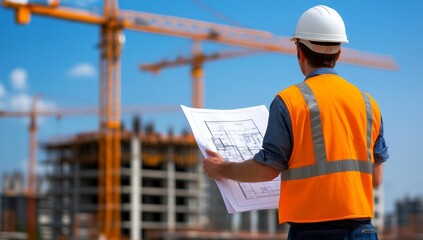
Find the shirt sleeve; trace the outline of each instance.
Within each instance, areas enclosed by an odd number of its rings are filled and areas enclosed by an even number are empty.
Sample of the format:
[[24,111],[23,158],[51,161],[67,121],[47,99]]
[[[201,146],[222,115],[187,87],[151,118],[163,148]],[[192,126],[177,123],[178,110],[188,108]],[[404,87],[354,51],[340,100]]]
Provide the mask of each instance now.
[[288,162],[291,156],[293,146],[292,127],[290,116],[287,108],[282,99],[277,95],[270,105],[268,124],[266,132],[263,141],[262,149],[253,157],[254,160],[262,164],[268,165],[280,171],[285,171],[288,167]]
[[381,122],[379,134],[374,145],[373,151],[374,161],[377,162],[382,163],[386,161],[389,157],[388,148],[386,142],[384,138],[383,121],[381,117]]

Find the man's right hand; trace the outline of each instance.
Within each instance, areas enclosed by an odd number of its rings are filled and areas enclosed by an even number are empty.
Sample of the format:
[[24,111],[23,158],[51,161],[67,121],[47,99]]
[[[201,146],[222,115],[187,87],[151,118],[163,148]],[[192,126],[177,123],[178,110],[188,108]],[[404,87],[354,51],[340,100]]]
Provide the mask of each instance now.
[[205,149],[207,154],[209,156],[205,158],[203,162],[203,168],[205,172],[208,176],[209,177],[213,179],[219,180],[223,178],[221,174],[222,168],[226,162],[220,154],[209,149]]

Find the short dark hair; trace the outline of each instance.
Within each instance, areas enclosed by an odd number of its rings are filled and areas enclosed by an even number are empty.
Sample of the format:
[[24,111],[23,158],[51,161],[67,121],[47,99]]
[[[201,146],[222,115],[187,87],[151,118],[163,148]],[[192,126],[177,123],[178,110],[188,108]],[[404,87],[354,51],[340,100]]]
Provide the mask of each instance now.
[[[334,54],[322,54],[314,52],[302,43],[298,41],[298,47],[302,50],[310,65],[315,68],[323,67],[328,68],[333,68],[335,67],[339,52]],[[340,43],[320,42],[309,41],[313,44],[328,46],[332,46],[337,45]],[[297,56],[299,53],[297,48]]]

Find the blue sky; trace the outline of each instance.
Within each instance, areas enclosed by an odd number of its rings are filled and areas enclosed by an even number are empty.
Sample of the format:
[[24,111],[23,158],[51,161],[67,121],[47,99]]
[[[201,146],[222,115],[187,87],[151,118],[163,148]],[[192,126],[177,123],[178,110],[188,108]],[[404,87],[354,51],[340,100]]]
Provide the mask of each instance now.
[[[423,1],[414,0],[406,1],[324,1],[304,0],[296,1],[274,0],[259,1],[255,0],[204,0],[200,1],[188,0],[171,1],[167,0],[142,0],[136,1],[120,1],[120,8],[195,19],[225,24],[236,22],[242,26],[271,32],[279,36],[292,36],[299,16],[307,9],[318,4],[324,4],[334,8],[341,14],[345,22],[350,43],[345,46],[358,50],[392,56],[401,67],[397,72],[340,64],[336,68],[339,74],[369,93],[377,100],[382,111],[385,127],[385,133],[391,157],[385,165],[384,180],[386,210],[392,210],[395,199],[410,196],[423,195],[423,189],[420,185],[423,181],[423,164],[418,153],[422,145],[418,135],[423,133],[421,104],[423,97],[422,77],[419,73],[422,61],[423,47],[420,43],[423,36],[423,16],[421,12]],[[14,12],[0,7],[0,110],[28,110],[34,95],[42,95],[40,104],[43,108],[58,109],[72,107],[97,106],[98,93],[99,27],[95,26],[37,16],[32,16],[31,24],[24,26],[14,24]],[[191,81],[188,66],[164,70],[157,76],[139,71],[139,65],[191,53],[192,43],[189,39],[178,38],[133,31],[124,31],[126,38],[121,60],[121,87],[122,105],[190,105],[191,93]],[[294,56],[271,53],[261,53],[254,55],[205,63],[204,67],[206,80],[205,107],[228,109],[264,104],[267,108],[278,91],[303,79]],[[0,173],[18,170],[26,171],[28,148],[28,120],[4,117],[0,122]],[[67,117],[60,119],[40,118],[38,139],[43,142],[56,136],[66,136],[85,131],[98,129],[98,119],[94,117]],[[165,132],[172,127],[177,133],[188,127],[182,113],[159,113],[142,115],[143,122],[155,122],[157,130]],[[99,12],[101,2],[97,0],[61,0],[64,5]],[[231,50],[230,46],[208,43],[202,43],[203,50],[207,53]],[[201,2],[231,19],[231,22],[220,19],[203,8]],[[123,116],[124,125],[130,126],[130,116]],[[39,161],[43,160],[43,153],[38,151]]]

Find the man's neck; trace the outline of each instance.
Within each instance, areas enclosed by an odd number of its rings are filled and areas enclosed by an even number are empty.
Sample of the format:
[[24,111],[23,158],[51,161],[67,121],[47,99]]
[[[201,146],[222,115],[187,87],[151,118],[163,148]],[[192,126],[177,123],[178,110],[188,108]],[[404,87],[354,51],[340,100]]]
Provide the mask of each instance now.
[[311,72],[315,70],[316,68],[313,67],[308,64],[306,64],[304,70],[304,76],[308,76]]

